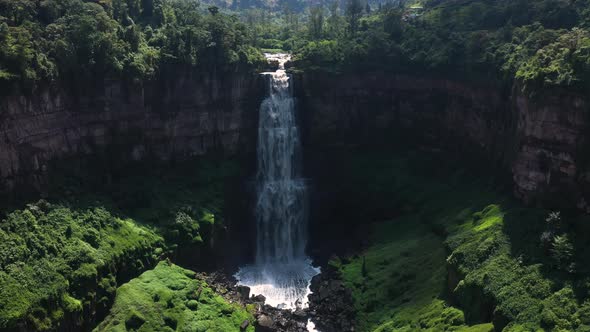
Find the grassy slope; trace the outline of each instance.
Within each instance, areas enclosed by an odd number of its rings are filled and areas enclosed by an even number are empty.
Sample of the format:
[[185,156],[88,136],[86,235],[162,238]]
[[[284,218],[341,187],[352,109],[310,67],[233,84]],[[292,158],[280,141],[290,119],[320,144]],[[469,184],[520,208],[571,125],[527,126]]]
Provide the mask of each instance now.
[[[523,208],[509,198],[509,194],[500,194],[489,177],[469,175],[445,160],[411,156],[385,157],[381,154],[366,153],[353,156],[346,167],[356,191],[368,193],[377,191],[384,195],[383,201],[376,204],[389,204],[399,207],[400,215],[392,220],[375,225],[370,245],[358,256],[331,261],[339,266],[346,284],[352,289],[354,301],[359,313],[359,331],[412,331],[416,330],[447,331],[492,331],[492,309],[496,327],[506,327],[506,331],[563,330],[589,331],[590,320],[588,282],[584,251],[588,240],[579,235],[575,239],[578,272],[572,274],[557,269],[553,257],[541,248],[540,236],[546,227],[545,222],[546,211]],[[574,237],[578,226],[588,222],[571,217],[569,229],[562,231]],[[447,284],[447,266],[457,276],[449,290]],[[448,304],[452,298],[457,307]]]
[[141,269],[144,263],[148,262],[163,244],[162,238],[149,229],[138,225],[131,220],[116,218],[103,208],[74,210],[61,206],[52,206],[44,202],[31,205],[26,209],[12,212],[0,225],[0,315],[0,328],[15,326],[17,321],[26,320],[31,328],[38,330],[51,329],[66,314],[79,313],[93,302],[105,301],[102,297],[114,292],[116,266],[118,261],[129,260],[128,265]]
[[[194,278],[194,272],[179,267],[166,262],[161,262],[155,269],[145,272],[139,277],[120,287],[117,291],[115,303],[110,314],[95,330],[96,332],[105,331],[122,332],[131,330],[142,331],[199,331],[222,332],[240,331],[240,326],[246,319],[253,323],[253,316],[243,308],[236,304],[230,304],[220,296],[215,294],[204,282]],[[253,326],[249,326],[247,331],[254,331]]]

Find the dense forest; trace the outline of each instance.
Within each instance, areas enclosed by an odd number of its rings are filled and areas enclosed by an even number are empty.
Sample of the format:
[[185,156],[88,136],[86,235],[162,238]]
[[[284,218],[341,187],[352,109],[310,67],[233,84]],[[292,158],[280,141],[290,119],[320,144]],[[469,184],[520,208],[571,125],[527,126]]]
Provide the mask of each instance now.
[[39,80],[123,77],[127,79],[150,79],[158,69],[168,64],[181,64],[224,70],[238,66],[257,66],[263,61],[262,54],[252,46],[249,30],[235,15],[220,14],[216,7],[202,9],[197,1],[79,1],[17,1],[7,0],[0,3],[2,46],[0,77],[5,80],[20,80],[26,82]]
[[[0,332],[43,331],[385,332],[396,331],[590,331],[590,158],[590,0],[0,0]],[[315,273],[307,279],[287,270],[305,296],[291,304],[268,305],[275,294],[253,294],[257,288],[242,283],[238,271],[259,259],[260,235],[275,235],[268,251],[276,255],[282,245],[293,242],[306,254],[296,257]],[[260,210],[288,226],[284,232],[261,225]],[[294,256],[293,249],[272,263],[280,268]]]
[[239,66],[260,67],[264,62],[260,50],[281,50],[295,53],[297,66],[306,69],[330,71],[372,71],[433,72],[466,78],[504,82],[517,79],[528,85],[582,86],[588,79],[588,58],[590,13],[586,1],[535,0],[531,1],[445,1],[364,3],[360,0],[312,4],[302,9],[300,4],[288,2],[260,8],[245,4],[241,12],[226,3],[219,7],[195,1],[156,0],[152,1],[62,1],[6,0],[1,3],[1,60],[0,77],[4,80],[32,81],[79,77],[125,77],[129,79],[147,79],[167,64],[184,64],[210,69],[231,70]]

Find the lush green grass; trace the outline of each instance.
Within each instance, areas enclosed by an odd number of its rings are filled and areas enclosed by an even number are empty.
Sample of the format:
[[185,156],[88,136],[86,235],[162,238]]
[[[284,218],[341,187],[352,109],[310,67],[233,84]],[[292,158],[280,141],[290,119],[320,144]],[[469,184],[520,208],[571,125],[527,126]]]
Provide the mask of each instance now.
[[[370,243],[359,255],[331,261],[339,267],[346,285],[352,290],[354,302],[358,312],[359,331],[488,331],[492,330],[519,331],[549,330],[562,331],[590,331],[590,292],[585,249],[589,240],[580,231],[588,221],[583,217],[565,215],[563,225],[552,231],[549,245],[545,247],[540,236],[552,227],[545,221],[548,211],[522,207],[493,183],[498,179],[485,174],[471,174],[442,157],[430,157],[405,154],[393,154],[385,158],[383,153],[364,153],[351,156],[346,166],[352,188],[368,197],[381,196],[373,204],[397,207],[398,216],[374,226]],[[566,266],[556,258],[556,234],[566,234],[573,239],[573,263]]]
[[[154,269],[146,272],[118,289],[116,299],[110,314],[94,331],[159,331],[223,332],[240,331],[240,326],[245,320],[254,321],[253,317],[247,310],[236,304],[231,304],[211,290],[204,281],[196,280],[194,272],[190,271],[166,262],[162,262]],[[247,330],[251,332],[255,329],[251,324]]]
[[356,307],[359,313],[358,321],[362,330],[382,331],[427,329],[444,330],[461,328],[468,331],[490,331],[489,324],[470,329],[466,329],[464,316],[460,310],[448,306],[439,297],[445,286],[446,269],[444,264],[446,256],[442,241],[417,219],[413,216],[399,218],[396,222],[384,224],[378,227],[372,246],[360,257],[352,259],[350,263],[342,264],[342,272],[347,285],[352,289]]
[[231,161],[217,162],[201,159],[173,166],[155,165],[129,165],[125,168],[111,171],[109,181],[89,162],[73,161],[55,165],[50,201],[60,203],[52,205],[43,201],[6,214],[0,226],[0,329],[23,323],[35,330],[53,329],[62,322],[81,324],[96,310],[104,312],[111,304],[118,283],[136,276],[151,266],[162,256],[173,252],[176,247],[190,248],[197,254],[211,238],[214,227],[222,227],[222,217],[226,180],[239,172],[237,164]]
[[146,265],[156,260],[156,254],[162,250],[163,239],[151,230],[138,225],[131,220],[117,218],[104,209],[99,207],[82,210],[75,210],[57,205],[51,205],[45,202],[30,205],[25,209],[12,212],[0,225],[0,309],[0,328],[12,328],[19,322],[25,322],[34,330],[44,330],[53,328],[66,315],[79,314],[94,304],[105,305],[116,286],[116,274],[121,262],[126,261],[128,271],[141,270]]

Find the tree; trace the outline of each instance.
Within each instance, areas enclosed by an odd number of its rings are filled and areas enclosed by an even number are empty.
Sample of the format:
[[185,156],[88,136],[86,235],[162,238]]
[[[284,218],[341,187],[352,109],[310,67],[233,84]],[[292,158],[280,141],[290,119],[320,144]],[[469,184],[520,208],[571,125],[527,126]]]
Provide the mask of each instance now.
[[143,20],[145,21],[149,21],[152,17],[154,13],[154,4],[153,0],[142,0],[142,11],[141,15]]
[[402,33],[402,27],[401,23],[402,19],[402,15],[400,11],[396,9],[386,9],[383,15],[383,28],[386,33],[388,33],[391,39],[396,41],[401,39]]
[[322,6],[318,5],[319,6],[311,6],[310,11],[309,28],[308,28],[311,39],[321,39],[324,21],[324,17],[323,10]]
[[338,1],[334,1],[329,4],[329,9],[330,15],[327,19],[327,33],[330,38],[335,39],[340,37],[343,30],[344,21],[339,13],[339,8]]
[[210,14],[214,16],[218,14],[219,12],[219,8],[216,6],[210,6],[209,5],[208,10],[210,13]]
[[346,11],[346,18],[348,23],[349,33],[354,36],[358,30],[359,21],[362,16],[363,11],[363,7],[361,1],[362,0],[348,0]]
[[12,25],[18,25],[22,24],[26,20],[30,20],[35,14],[36,2],[32,0],[0,0],[0,11],[1,15],[9,19]]
[[573,272],[575,267],[573,264],[574,248],[572,243],[567,235],[557,235],[553,240],[553,247],[551,250],[552,256],[556,262],[558,268],[564,270],[568,272]]
[[25,80],[33,80],[37,77],[32,69],[32,64],[35,57],[35,51],[33,47],[31,32],[23,27],[9,27],[4,23],[0,25],[0,54],[0,62],[4,68],[0,68],[1,73],[3,69],[7,71],[0,75],[4,78],[18,77]]

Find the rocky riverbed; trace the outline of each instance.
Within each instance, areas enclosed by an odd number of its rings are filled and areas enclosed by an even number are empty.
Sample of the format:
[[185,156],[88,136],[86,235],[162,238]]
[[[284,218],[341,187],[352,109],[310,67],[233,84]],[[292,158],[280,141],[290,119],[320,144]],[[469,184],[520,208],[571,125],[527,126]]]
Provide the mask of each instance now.
[[350,291],[344,286],[336,269],[327,266],[322,273],[313,278],[310,287],[313,293],[309,297],[309,307],[292,310],[284,310],[265,304],[265,296],[256,294],[250,294],[250,289],[245,286],[238,286],[236,281],[231,274],[223,272],[197,273],[196,277],[206,281],[210,287],[229,301],[234,303],[238,302],[254,311],[256,322],[243,322],[243,327],[253,324],[258,332],[308,332],[315,325],[315,331],[322,332],[354,332],[354,311]]

